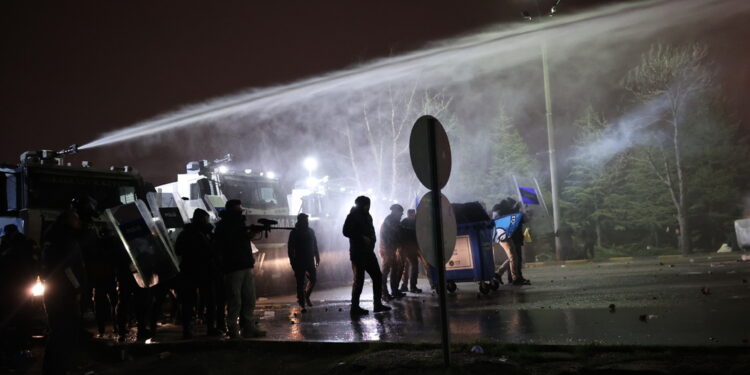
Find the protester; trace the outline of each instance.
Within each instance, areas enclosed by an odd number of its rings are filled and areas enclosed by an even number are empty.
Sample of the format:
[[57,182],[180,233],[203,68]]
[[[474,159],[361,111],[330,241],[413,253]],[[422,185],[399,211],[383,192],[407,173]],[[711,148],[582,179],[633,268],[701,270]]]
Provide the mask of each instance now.
[[31,348],[31,293],[30,289],[36,280],[37,272],[36,260],[34,254],[34,242],[21,233],[16,225],[10,224],[4,227],[0,245],[0,347],[3,353],[13,353],[17,354],[27,351]]
[[401,230],[401,244],[400,251],[403,264],[403,269],[402,284],[399,290],[403,292],[408,291],[415,293],[420,293],[423,291],[417,287],[418,273],[420,260],[419,249],[417,242],[416,231],[416,211],[410,208],[407,212],[407,217],[402,220],[400,224]]
[[[401,230],[400,223],[403,212],[403,206],[395,204],[390,207],[391,213],[385,218],[380,228],[380,234],[381,240],[380,249],[380,253],[382,261],[382,294],[384,299],[399,298],[405,296],[399,289],[399,283],[401,279],[401,270],[399,258],[399,254]],[[390,276],[391,290],[389,294],[388,281]]]
[[213,265],[211,239],[213,228],[209,221],[210,217],[204,209],[195,209],[191,222],[186,225],[178,236],[175,245],[175,251],[181,258],[180,269],[179,292],[178,296],[182,308],[183,338],[189,339],[193,337],[192,324],[199,306],[198,301],[199,295],[206,312],[207,335],[217,335],[217,325],[216,321],[217,311],[216,298],[212,287]]
[[[230,338],[244,337],[249,338],[265,336],[265,332],[255,327],[253,313],[256,302],[255,282],[253,272],[255,261],[252,252],[250,235],[246,226],[241,201],[233,199],[225,203],[225,209],[222,213],[222,219],[217,223],[214,238],[214,245],[221,255],[226,289],[228,334]],[[243,327],[240,333],[240,322]]]
[[373,287],[374,313],[389,311],[392,309],[382,303],[382,275],[374,252],[376,237],[372,218],[369,213],[370,205],[370,198],[363,196],[358,196],[355,201],[355,205],[347,217],[343,227],[343,235],[349,239],[350,247],[350,257],[354,277],[350,312],[353,317],[369,314],[367,310],[360,307],[360,297],[363,288],[365,271],[372,278]]
[[74,210],[70,209],[63,212],[45,234],[42,258],[42,274],[46,288],[44,296],[44,303],[48,316],[49,334],[44,357],[43,374],[63,374],[72,368],[78,354],[81,325],[81,296],[86,287],[86,277],[80,241],[82,229],[82,224],[78,214]]
[[[509,272],[509,283],[513,285],[529,285],[531,282],[523,278],[522,271],[523,224],[523,218],[518,225],[517,229],[512,233],[510,237],[497,241],[507,255],[507,260],[496,270],[495,278],[500,282],[502,277],[505,272]],[[520,212],[520,203],[509,197],[494,206],[492,210],[492,220]]]
[[297,300],[304,313],[306,311],[305,306],[313,307],[310,297],[316,282],[316,269],[320,263],[320,259],[315,232],[309,226],[308,215],[301,213],[297,216],[297,222],[294,229],[290,233],[288,241],[288,254],[291,266],[294,272],[296,283]]

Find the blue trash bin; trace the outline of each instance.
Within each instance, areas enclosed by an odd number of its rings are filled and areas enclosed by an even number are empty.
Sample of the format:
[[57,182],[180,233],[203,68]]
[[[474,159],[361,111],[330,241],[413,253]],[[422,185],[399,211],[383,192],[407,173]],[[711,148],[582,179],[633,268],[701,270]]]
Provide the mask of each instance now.
[[[493,279],[494,273],[494,260],[492,248],[492,240],[494,224],[479,203],[453,204],[457,222],[457,234],[456,245],[450,258],[446,261],[445,272],[448,292],[456,291],[456,282],[478,282],[480,292],[486,294],[492,289],[496,289],[500,285]],[[430,274],[434,285],[437,285],[437,269],[431,266]]]

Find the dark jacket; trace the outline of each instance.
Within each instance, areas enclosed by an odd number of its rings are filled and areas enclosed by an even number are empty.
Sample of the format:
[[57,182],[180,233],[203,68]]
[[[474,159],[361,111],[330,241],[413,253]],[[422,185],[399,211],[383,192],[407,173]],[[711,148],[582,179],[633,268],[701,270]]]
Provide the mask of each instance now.
[[67,228],[62,222],[55,222],[45,235],[42,256],[42,276],[47,286],[45,293],[49,293],[59,296],[73,296],[86,288],[86,274],[80,242],[82,232]]
[[36,281],[37,271],[37,264],[34,254],[34,242],[20,233],[14,233],[3,236],[0,245],[0,288],[4,289],[9,288],[9,293],[17,293],[19,288],[25,289]]
[[[370,254],[374,255],[374,249],[376,240],[376,236],[371,215],[367,212],[361,209],[354,207],[347,217],[343,227],[343,235],[349,239],[350,245],[350,260],[355,261],[360,261],[364,259]],[[371,241],[367,242],[363,237],[368,237]]]
[[400,222],[401,216],[397,214],[391,213],[384,220],[381,226],[380,231],[381,245],[386,247],[393,248],[398,247],[400,243],[400,239],[401,231]]
[[180,271],[184,277],[193,281],[203,281],[210,280],[214,270],[215,259],[212,255],[212,249],[210,236],[212,228],[211,224],[204,226],[192,223],[186,225],[176,239],[175,248],[177,255],[181,256]]
[[403,244],[408,245],[415,246],[417,245],[416,226],[416,219],[411,219],[407,217],[402,220],[400,224],[401,230],[401,240]]
[[294,229],[290,232],[288,243],[288,254],[290,262],[293,268],[315,266],[315,261],[320,259],[315,232],[309,226],[297,224]]
[[224,273],[228,273],[254,267],[255,261],[252,252],[250,235],[246,229],[243,217],[239,215],[226,215],[217,223],[214,235],[214,244],[215,248],[222,259],[222,268]]

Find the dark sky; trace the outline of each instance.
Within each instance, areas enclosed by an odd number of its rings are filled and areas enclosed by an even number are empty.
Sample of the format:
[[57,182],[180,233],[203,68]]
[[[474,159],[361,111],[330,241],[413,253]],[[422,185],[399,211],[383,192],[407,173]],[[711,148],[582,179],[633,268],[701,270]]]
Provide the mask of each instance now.
[[[77,2],[75,7],[52,2],[25,2],[0,4],[0,23],[3,55],[0,65],[2,78],[0,162],[15,162],[22,151],[34,149],[59,149],[73,143],[84,144],[104,133],[188,104],[250,88],[287,82],[420,47],[430,41],[460,35],[501,20],[515,20],[530,1],[516,0],[475,1],[436,0],[384,1],[270,1],[204,2],[184,1],[103,1]],[[160,179],[160,169],[168,168],[180,173],[186,160],[151,149],[133,160],[127,160],[118,144],[82,153],[77,160],[91,160],[101,166],[130,164],[142,170],[146,178]],[[612,1],[596,0],[565,1],[566,11]]]

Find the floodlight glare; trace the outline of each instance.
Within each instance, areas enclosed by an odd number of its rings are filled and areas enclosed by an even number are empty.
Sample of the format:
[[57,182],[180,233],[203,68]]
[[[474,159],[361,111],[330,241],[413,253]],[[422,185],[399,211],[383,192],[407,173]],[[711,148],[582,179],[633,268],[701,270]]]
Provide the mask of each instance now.
[[315,158],[311,157],[306,157],[308,158],[304,159],[303,164],[304,168],[310,173],[311,173],[316,170],[318,166],[318,162]]
[[306,181],[306,183],[307,187],[312,189],[318,186],[319,182],[319,180],[313,177],[308,177]]
[[221,166],[217,169],[219,169],[219,173],[222,173],[223,174],[228,172],[228,168],[225,166]]
[[268,172],[266,172],[266,177],[270,179],[274,179],[276,178],[276,174],[274,172],[270,171]]

